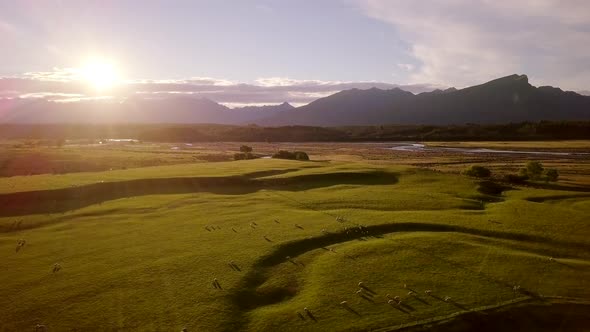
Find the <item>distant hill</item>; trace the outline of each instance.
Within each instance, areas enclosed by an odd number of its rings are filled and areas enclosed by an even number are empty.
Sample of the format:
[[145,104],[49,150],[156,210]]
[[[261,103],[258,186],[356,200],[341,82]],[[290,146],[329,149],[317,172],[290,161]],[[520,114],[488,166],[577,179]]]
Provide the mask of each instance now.
[[245,124],[257,122],[261,119],[270,117],[283,111],[295,108],[286,102],[279,105],[253,106],[231,109],[208,99],[182,96],[167,96],[156,98],[129,98],[122,102],[115,102],[107,100],[90,100],[75,102],[55,102],[42,99],[0,99],[0,123],[127,123],[207,123],[230,124]]
[[280,105],[254,106],[232,109],[208,99],[185,96],[169,95],[154,97],[132,97],[123,101],[101,100],[90,100],[75,102],[54,102],[41,99],[0,99],[0,123],[177,123],[255,124],[267,126],[301,125],[310,126],[331,126],[405,124],[440,125],[471,123],[478,124],[493,124],[542,120],[557,121],[564,120],[577,121],[590,119],[590,97],[548,86],[537,87],[531,86],[526,75],[511,75],[479,85],[461,89],[453,88],[415,94],[396,88],[388,90],[373,88],[364,90],[356,89],[345,90],[317,100],[307,105],[296,108],[286,102]]
[[305,125],[326,126],[394,124],[430,124],[435,125],[473,123],[485,124],[548,120],[590,120],[590,97],[552,87],[535,87],[529,84],[527,75],[511,75],[479,85],[461,89],[436,90],[415,95],[399,89],[383,90],[375,88],[364,90],[355,89],[342,91],[333,95],[319,99],[305,106],[278,114],[263,121],[262,125]]

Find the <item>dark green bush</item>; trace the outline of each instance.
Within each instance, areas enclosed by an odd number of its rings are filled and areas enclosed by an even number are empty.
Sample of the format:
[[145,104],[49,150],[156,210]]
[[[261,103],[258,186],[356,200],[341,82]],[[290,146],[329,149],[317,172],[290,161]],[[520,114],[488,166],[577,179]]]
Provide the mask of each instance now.
[[541,179],[544,171],[544,169],[541,163],[537,161],[529,161],[524,168],[520,170],[520,175],[528,177],[528,179],[533,180],[537,180]]
[[484,178],[492,176],[491,175],[491,171],[487,168],[482,166],[474,165],[472,166],[471,166],[463,172],[463,174],[468,176],[480,178]]
[[507,182],[517,184],[521,184],[525,183],[528,178],[526,175],[508,174],[504,176],[504,180]]
[[254,154],[247,152],[249,153],[235,153],[234,156],[234,160],[242,160],[255,159],[257,158]]
[[240,152],[245,153],[251,153],[253,149],[252,148],[252,147],[246,145],[242,145],[241,147],[240,145]]
[[295,151],[294,154],[296,160],[307,161],[309,160],[309,158],[308,154],[302,151]]
[[292,152],[284,150],[281,150],[271,156],[273,157],[271,158],[282,159],[299,160],[304,161],[309,160],[309,156],[305,152],[299,151]]
[[558,173],[557,169],[547,169],[545,172],[545,177],[546,181],[556,182],[557,181],[559,176],[559,171]]

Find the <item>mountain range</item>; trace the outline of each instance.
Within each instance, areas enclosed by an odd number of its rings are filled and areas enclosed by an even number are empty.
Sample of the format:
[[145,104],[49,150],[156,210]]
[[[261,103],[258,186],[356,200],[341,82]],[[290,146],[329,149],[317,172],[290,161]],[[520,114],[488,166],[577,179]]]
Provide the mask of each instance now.
[[590,97],[548,86],[535,87],[530,84],[527,76],[514,74],[479,85],[461,89],[437,90],[416,94],[396,88],[388,90],[373,88],[365,90],[355,89],[345,90],[296,108],[287,103],[270,106],[253,106],[231,109],[208,99],[180,96],[172,96],[154,99],[140,98],[129,98],[121,102],[97,100],[61,103],[37,99],[0,99],[0,123],[208,123],[231,124],[255,124],[271,126],[292,125],[333,126],[397,124],[429,124],[438,125],[472,123],[486,124],[546,120],[590,120]]

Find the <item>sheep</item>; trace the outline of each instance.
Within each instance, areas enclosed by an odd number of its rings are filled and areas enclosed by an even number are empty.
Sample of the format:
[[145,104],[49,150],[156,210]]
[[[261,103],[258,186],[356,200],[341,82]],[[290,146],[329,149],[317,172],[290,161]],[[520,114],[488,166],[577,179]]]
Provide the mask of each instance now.
[[357,290],[356,293],[356,294],[361,295],[363,295],[363,289],[361,288]]
[[416,294],[412,291],[410,291],[406,294],[409,296],[413,296]]
[[59,263],[55,263],[53,269],[53,273],[55,273],[59,271],[60,269],[61,271],[61,265]]
[[404,289],[407,289],[407,284],[404,283],[403,286]]
[[392,305],[396,302],[394,301],[390,299],[390,300],[387,301],[388,304]]
[[520,290],[521,286],[520,285],[516,285],[513,287],[513,291],[516,292],[518,292]]
[[445,302],[447,302],[451,301],[451,297],[449,296],[445,296],[444,299]]
[[386,294],[386,298],[390,299],[391,298],[391,294]]
[[399,296],[395,296],[394,299],[395,301],[400,302],[401,302],[401,300]]
[[425,294],[428,295],[430,295],[432,292],[432,290],[428,289],[429,290],[425,290]]
[[358,287],[363,287],[364,285],[364,284],[362,281],[358,283]]
[[304,307],[303,311],[304,309],[304,312],[308,313],[309,311],[310,310],[306,307]]
[[553,262],[551,261],[554,261],[554,259],[555,258],[551,257],[550,256],[549,261]]
[[45,331],[47,330],[45,325],[41,324],[37,324],[35,328],[35,331],[38,332]]
[[343,301],[339,303],[341,304],[339,305],[346,306],[348,305],[347,301]]

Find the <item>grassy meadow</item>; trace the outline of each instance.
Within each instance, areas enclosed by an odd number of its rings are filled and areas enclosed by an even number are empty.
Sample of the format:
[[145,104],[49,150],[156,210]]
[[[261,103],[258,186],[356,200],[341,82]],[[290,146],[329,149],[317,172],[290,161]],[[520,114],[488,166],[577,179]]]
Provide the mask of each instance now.
[[[585,161],[560,161],[581,172],[563,175],[570,186],[508,186],[490,195],[486,182],[460,175],[457,164],[420,165],[419,158],[400,154],[396,161],[375,157],[376,150],[349,153],[343,145],[337,150],[318,147],[310,162],[265,159],[219,162],[193,161],[147,167],[0,178],[0,296],[0,331],[26,331],[42,323],[51,331],[179,331],[185,327],[188,331],[332,331],[391,330],[408,327],[418,329],[466,312],[478,312],[494,307],[511,308],[511,304],[569,302],[586,305],[590,298],[590,192]],[[577,324],[564,318],[562,325]],[[498,161],[497,170],[507,166]],[[56,262],[62,269],[53,272]],[[27,244],[16,246],[21,238]]]

